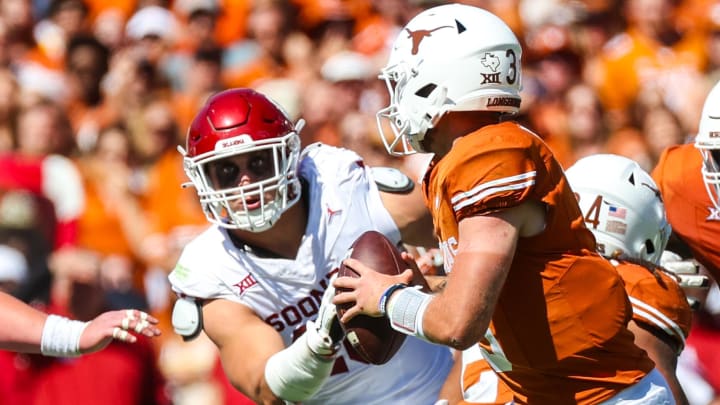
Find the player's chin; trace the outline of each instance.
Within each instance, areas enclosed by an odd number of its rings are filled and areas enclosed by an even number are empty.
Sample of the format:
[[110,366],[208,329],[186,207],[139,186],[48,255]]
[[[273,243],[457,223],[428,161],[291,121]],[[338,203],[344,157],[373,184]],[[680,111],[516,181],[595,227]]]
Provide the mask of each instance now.
[[245,211],[250,212],[259,211],[262,207],[262,201],[258,198],[247,198],[244,200],[240,199],[236,200],[232,203],[231,208],[236,212],[243,212]]

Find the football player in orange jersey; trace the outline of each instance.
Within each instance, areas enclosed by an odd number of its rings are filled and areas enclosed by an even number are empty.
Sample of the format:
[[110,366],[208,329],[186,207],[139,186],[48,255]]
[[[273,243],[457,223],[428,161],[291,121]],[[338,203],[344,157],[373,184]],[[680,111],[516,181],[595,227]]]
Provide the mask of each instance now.
[[635,161],[617,155],[599,154],[586,157],[577,162],[566,171],[567,178],[576,194],[586,224],[594,234],[598,244],[598,251],[614,265],[625,282],[625,287],[633,306],[633,319],[630,323],[630,329],[635,334],[635,343],[646,350],[671,387],[677,403],[684,404],[688,402],[675,374],[678,357],[683,348],[690,329],[692,314],[688,300],[680,285],[678,276],[659,267],[661,257],[671,233],[671,228],[667,220],[664,205],[655,182]]
[[[635,161],[618,155],[598,154],[582,158],[566,171],[567,178],[578,199],[585,222],[594,234],[598,244],[598,251],[616,267],[625,282],[625,287],[633,306],[633,320],[629,323],[637,344],[646,350],[671,387],[677,403],[686,405],[688,401],[675,374],[678,358],[689,332],[692,315],[690,306],[680,284],[680,276],[667,272],[658,266],[672,229],[666,219],[665,209],[655,182]],[[508,387],[492,375],[492,370],[475,345],[463,354],[460,382],[461,391],[452,395],[462,395],[462,404],[504,404],[513,399]],[[704,279],[681,275],[685,285],[696,284]]]
[[[501,19],[482,9],[455,3],[426,9],[411,20],[396,38],[388,63],[380,75],[387,81],[391,105],[378,112],[378,122],[389,153],[400,155],[427,151],[436,154],[422,181],[426,204],[431,212],[448,275],[445,288],[432,296],[407,286],[412,276],[409,270],[398,276],[384,276],[354,259],[344,260],[360,277],[338,277],[333,284],[339,291],[332,302],[354,304],[342,318],[343,323],[360,313],[378,317],[386,314],[395,330],[463,351],[477,343],[500,379],[512,389],[515,403],[573,404],[618,403],[628,404],[675,403],[669,386],[645,351],[638,347],[628,327],[633,312],[621,277],[613,266],[597,253],[594,236],[586,227],[577,202],[557,161],[539,137],[508,118],[520,108],[521,48],[515,35]],[[415,263],[406,255],[409,268]]]
[[[714,279],[716,283],[720,282],[720,200],[720,83],[716,83],[706,98],[695,142],[671,147],[664,151],[652,175],[658,185],[664,200],[669,221],[673,228],[674,235],[687,247],[690,254]],[[715,284],[708,295],[708,300],[695,317],[691,333],[687,343],[688,348],[681,357],[681,366],[684,360],[691,361],[691,374],[679,374],[681,384],[692,384],[685,389],[693,404],[693,396],[697,394],[697,403],[707,403],[714,398],[720,400],[720,346],[720,314],[716,308],[720,307],[711,298],[719,295]]]
[[664,151],[652,174],[658,185],[666,205],[668,218],[676,235],[688,245],[694,257],[706,268],[716,281],[720,280],[720,239],[715,236],[720,234],[720,83],[717,83],[707,97],[702,114],[698,133],[694,144],[690,143],[670,147]]

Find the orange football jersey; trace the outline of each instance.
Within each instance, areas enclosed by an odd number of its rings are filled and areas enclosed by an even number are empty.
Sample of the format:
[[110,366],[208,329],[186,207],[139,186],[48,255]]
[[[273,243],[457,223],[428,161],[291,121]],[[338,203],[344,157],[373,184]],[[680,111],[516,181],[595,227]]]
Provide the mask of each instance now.
[[[625,283],[625,289],[631,301],[633,309],[633,320],[638,323],[667,335],[676,342],[679,349],[683,348],[691,326],[692,312],[682,289],[671,276],[661,271],[653,272],[642,266],[624,261],[612,261]],[[492,405],[505,404],[512,401],[512,392],[504,383],[491,375],[492,369],[489,363],[472,349],[463,354],[462,390],[466,397],[473,398],[477,402],[460,402],[460,404],[474,404]]]
[[624,261],[612,261],[625,283],[625,288],[633,307],[633,319],[636,323],[654,329],[667,335],[676,342],[680,351],[684,347],[686,338],[689,334],[692,318],[692,311],[687,301],[687,297],[675,279],[660,270],[654,272],[640,265]]
[[634,344],[634,337],[626,327],[632,315],[632,309],[621,278],[612,265],[597,253],[593,235],[585,226],[577,203],[560,166],[548,148],[539,137],[515,123],[506,122],[485,127],[456,141],[451,151],[434,166],[423,182],[426,202],[434,217],[436,233],[445,256],[446,270],[451,272],[454,253],[459,239],[458,224],[464,218],[493,212],[532,200],[544,203],[547,208],[545,231],[533,237],[519,239],[513,261],[494,312],[488,334],[480,343],[493,367],[513,392],[517,403],[597,403],[607,399],[643,378],[655,366],[646,353]]
[[691,143],[670,147],[663,152],[657,165],[653,171],[652,176],[659,188],[663,198],[669,222],[674,231],[690,248],[695,258],[708,269],[714,279],[720,281],[720,214],[715,209],[708,196],[701,173],[702,160],[700,152]]

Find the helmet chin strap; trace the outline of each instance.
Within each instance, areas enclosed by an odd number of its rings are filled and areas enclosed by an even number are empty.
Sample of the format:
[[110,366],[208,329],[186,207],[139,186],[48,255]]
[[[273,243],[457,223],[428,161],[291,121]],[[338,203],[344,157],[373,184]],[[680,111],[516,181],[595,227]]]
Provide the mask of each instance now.
[[421,119],[421,123],[418,127],[418,131],[414,134],[410,134],[406,135],[407,141],[416,152],[423,153],[429,152],[423,147],[422,142],[427,135],[430,129],[434,128],[443,116],[453,109],[449,108],[455,104],[447,98],[447,86],[439,86],[429,97],[430,103],[425,114]]

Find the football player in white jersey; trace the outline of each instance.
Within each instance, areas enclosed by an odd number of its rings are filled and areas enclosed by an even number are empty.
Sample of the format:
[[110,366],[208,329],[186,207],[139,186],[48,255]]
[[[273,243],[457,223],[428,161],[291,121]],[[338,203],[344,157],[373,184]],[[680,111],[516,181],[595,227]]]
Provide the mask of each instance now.
[[[351,243],[366,230],[378,230],[399,244],[401,237],[423,236],[412,229],[420,222],[406,211],[395,218],[385,207],[381,196],[370,171],[355,152],[316,143],[301,151],[299,133],[303,120],[294,126],[280,107],[264,95],[249,89],[230,89],[212,96],[197,114],[188,131],[186,149],[182,150],[185,168],[211,226],[186,246],[169,279],[178,298],[173,313],[174,331],[189,339],[203,330],[218,348],[225,372],[233,386],[258,403],[381,404],[395,403],[434,404],[452,362],[448,348],[409,338],[389,362],[381,366],[367,364],[344,340],[330,298],[335,294],[329,280],[335,274]],[[402,240],[415,244],[420,240]]]

